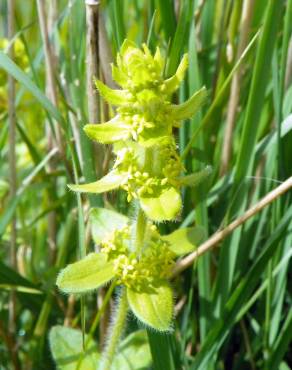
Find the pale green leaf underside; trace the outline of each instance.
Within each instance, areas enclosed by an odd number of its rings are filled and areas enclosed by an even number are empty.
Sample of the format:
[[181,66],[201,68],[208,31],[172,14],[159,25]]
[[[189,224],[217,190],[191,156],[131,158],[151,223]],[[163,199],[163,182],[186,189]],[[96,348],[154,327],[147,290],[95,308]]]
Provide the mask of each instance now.
[[103,208],[92,208],[90,212],[90,217],[92,236],[95,243],[98,244],[108,235],[112,233],[114,230],[123,228],[130,221],[127,217],[117,212]]
[[178,215],[182,207],[182,203],[180,193],[176,189],[172,187],[164,190],[159,197],[150,197],[140,198],[141,207],[149,218],[154,221],[160,222],[163,221],[171,220],[175,219]]
[[56,283],[60,290],[64,291],[66,293],[84,293],[98,288],[106,283],[114,277],[113,266],[112,262],[107,262],[107,258],[104,254],[98,253],[91,253],[83,259],[73,264],[69,264],[66,268],[62,270],[58,276]]
[[121,173],[117,171],[112,171],[99,180],[95,182],[86,184],[75,184],[77,185],[71,184],[67,186],[72,190],[72,191],[84,193],[101,193],[113,190],[117,188],[122,184],[127,181],[127,173]]
[[187,101],[179,105],[172,105],[171,107],[171,111],[174,118],[179,121],[193,117],[195,114],[201,107],[205,101],[207,97],[207,92],[205,87],[203,87],[192,95]]
[[81,357],[79,370],[96,370],[100,356],[96,349],[97,345],[91,338],[88,342],[85,336],[86,343],[88,343],[85,353],[84,354],[82,343],[82,331],[62,326],[54,326],[51,330],[49,336],[49,341],[52,354],[57,366],[58,370],[76,370],[80,358]]
[[148,293],[139,293],[130,289],[127,289],[127,294],[130,307],[133,312],[140,321],[153,328],[159,331],[166,331],[170,330],[173,312],[173,297],[171,288],[166,283],[156,288],[154,292]]
[[203,240],[205,236],[205,229],[199,226],[188,228],[183,228],[179,229],[168,235],[161,237],[170,243],[169,248],[177,255],[183,255],[192,252]]
[[116,141],[121,140],[125,140],[129,137],[130,133],[129,131],[129,127],[124,124],[120,122],[113,121],[101,124],[88,124],[84,126],[84,130],[87,136],[91,139],[98,142],[105,144],[110,144]]
[[140,370],[148,368],[150,366],[152,359],[146,331],[144,330],[139,330],[126,337],[120,344],[117,353],[113,361],[112,365],[111,370]]

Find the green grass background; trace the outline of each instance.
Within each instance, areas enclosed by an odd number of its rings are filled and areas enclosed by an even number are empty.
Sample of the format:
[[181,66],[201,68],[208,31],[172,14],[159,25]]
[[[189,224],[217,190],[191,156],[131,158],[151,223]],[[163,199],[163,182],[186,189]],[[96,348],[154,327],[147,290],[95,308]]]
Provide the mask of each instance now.
[[[195,223],[204,226],[209,235],[228,224],[292,174],[292,110],[291,59],[292,0],[274,0],[260,1],[242,0],[107,0],[98,7],[106,29],[107,49],[99,50],[100,78],[105,79],[107,71],[102,68],[101,60],[113,60],[125,37],[140,45],[146,41],[153,52],[158,45],[167,57],[166,77],[174,73],[183,54],[188,51],[190,62],[187,76],[175,98],[175,102],[183,102],[195,91],[205,84],[209,94],[208,101],[198,114],[177,132],[177,141],[188,171],[192,172],[209,165],[214,169],[210,178],[197,188],[184,191],[184,209],[179,222],[160,226],[165,231]],[[86,197],[78,198],[67,190],[66,184],[79,179],[89,181],[104,173],[111,159],[110,147],[93,147],[82,131],[82,126],[88,122],[86,84],[86,42],[85,5],[83,0],[57,1],[49,37],[56,56],[54,76],[58,99],[57,108],[46,97],[44,49],[41,37],[36,2],[29,0],[16,0],[15,24],[17,33],[25,47],[24,54],[28,61],[25,69],[19,68],[1,50],[0,57],[1,73],[9,73],[17,79],[16,98],[16,158],[18,193],[13,199],[9,195],[7,81],[1,81],[0,124],[0,369],[13,369],[9,340],[17,345],[17,355],[21,369],[55,369],[48,343],[48,332],[53,325],[62,324],[68,315],[68,299],[55,289],[56,273],[68,263],[76,260],[82,252],[93,250],[86,227],[89,206],[102,205],[115,208],[125,214],[130,211],[123,193],[110,194],[104,197]],[[292,368],[292,357],[289,347],[292,335],[291,284],[292,209],[290,192],[253,217],[222,242],[217,249],[204,255],[190,268],[173,281],[177,302],[181,299],[185,301],[176,317],[174,333],[167,335],[148,332],[154,370],[182,369],[248,369],[287,370]],[[231,154],[227,170],[222,172],[222,150],[225,138],[232,80],[236,72],[240,73],[238,102],[232,137]],[[71,327],[81,328],[83,318],[88,331],[96,314],[96,295],[85,298],[86,316],[77,301],[69,318]],[[12,288],[16,288],[16,331],[11,339],[8,334],[9,296]],[[59,128],[62,133],[65,152],[62,158],[48,149],[48,131],[55,137]],[[17,219],[17,268],[10,265],[11,219]],[[2,0],[0,4],[0,37],[7,37],[7,2]],[[49,252],[49,217],[54,213],[56,250]],[[244,6],[252,7],[249,30],[243,35],[242,18]],[[240,41],[245,35],[247,51],[242,58],[237,52]],[[110,113],[104,102],[99,101],[99,115],[101,120]],[[137,323],[129,323],[128,333],[136,329]],[[98,342],[100,331],[96,330],[94,336]],[[72,140],[74,131],[80,142]]]

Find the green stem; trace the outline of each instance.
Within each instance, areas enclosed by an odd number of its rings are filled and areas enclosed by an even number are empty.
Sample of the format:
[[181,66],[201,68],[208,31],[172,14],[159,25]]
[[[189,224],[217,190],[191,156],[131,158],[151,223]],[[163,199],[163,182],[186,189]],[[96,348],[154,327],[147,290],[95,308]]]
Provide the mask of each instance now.
[[122,288],[120,300],[119,301],[117,310],[113,325],[112,325],[107,346],[104,352],[103,357],[99,370],[110,370],[116,351],[124,326],[126,318],[128,307],[128,303],[126,293],[126,289]]
[[147,224],[147,220],[143,211],[139,205],[139,207],[136,221],[135,236],[135,249],[138,255],[141,253],[144,241],[144,238]]
[[[136,218],[134,222],[135,227],[134,228],[133,248],[139,257],[140,253],[141,254],[144,242],[145,235],[147,224],[147,218],[141,207],[139,202],[137,205],[137,211]],[[152,148],[145,148],[144,157],[144,169],[146,172],[150,172],[151,165],[154,161],[154,153]]]

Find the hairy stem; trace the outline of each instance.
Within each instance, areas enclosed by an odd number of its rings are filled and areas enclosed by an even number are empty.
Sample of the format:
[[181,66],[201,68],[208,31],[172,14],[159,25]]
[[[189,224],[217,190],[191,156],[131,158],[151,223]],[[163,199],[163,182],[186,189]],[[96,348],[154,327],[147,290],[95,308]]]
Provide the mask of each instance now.
[[122,334],[127,314],[128,305],[125,288],[122,288],[121,294],[115,318],[111,329],[107,346],[104,352],[103,357],[99,370],[110,370],[113,360],[114,356],[116,352],[119,341]]

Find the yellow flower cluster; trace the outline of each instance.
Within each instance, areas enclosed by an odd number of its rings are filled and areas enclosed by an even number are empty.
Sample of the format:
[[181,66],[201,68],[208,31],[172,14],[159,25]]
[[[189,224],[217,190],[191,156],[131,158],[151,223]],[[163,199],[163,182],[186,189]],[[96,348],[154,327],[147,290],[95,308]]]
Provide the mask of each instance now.
[[143,246],[141,253],[131,250],[131,231],[129,225],[119,230],[116,230],[101,242],[101,253],[106,254],[109,261],[113,261],[114,265],[114,270],[118,284],[122,284],[136,291],[141,291],[150,290],[163,279],[169,277],[174,261],[175,254],[169,248],[169,242],[162,240],[155,225],[148,225],[147,232],[150,236]]

